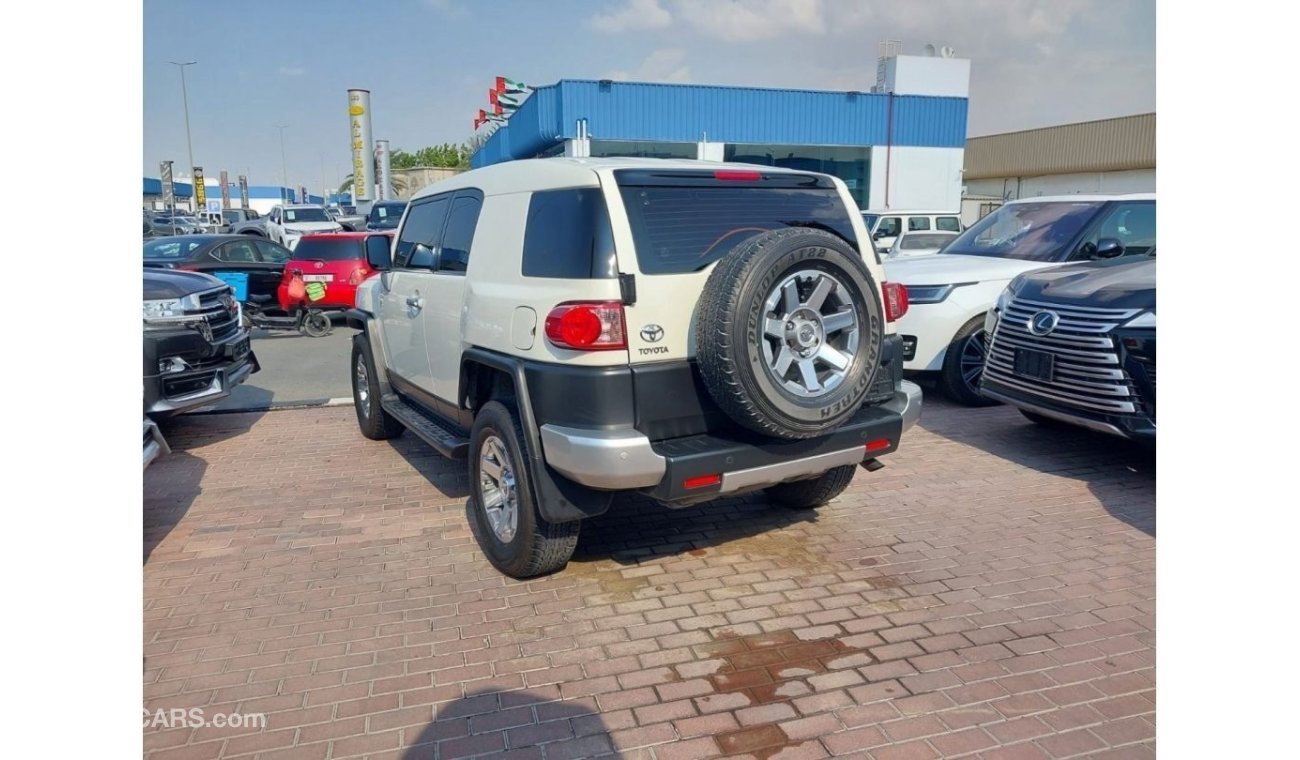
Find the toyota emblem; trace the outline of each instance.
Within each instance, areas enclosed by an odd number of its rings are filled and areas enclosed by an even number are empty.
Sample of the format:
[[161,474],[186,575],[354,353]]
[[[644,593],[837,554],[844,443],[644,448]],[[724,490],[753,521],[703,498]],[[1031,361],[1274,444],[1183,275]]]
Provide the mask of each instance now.
[[1037,312],[1031,317],[1027,326],[1030,332],[1037,336],[1045,336],[1049,334],[1057,327],[1059,320],[1059,315],[1054,312],[1045,310]]
[[323,261],[316,261],[315,264],[315,268],[317,269],[321,269],[325,266]]
[[661,340],[664,335],[664,331],[662,327],[656,324],[647,324],[640,331],[640,335],[643,340],[650,343],[655,343]]

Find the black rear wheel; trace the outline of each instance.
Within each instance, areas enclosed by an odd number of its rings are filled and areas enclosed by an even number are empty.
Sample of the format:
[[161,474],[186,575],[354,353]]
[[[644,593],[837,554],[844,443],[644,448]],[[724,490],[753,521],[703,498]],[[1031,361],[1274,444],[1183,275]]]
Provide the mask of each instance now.
[[774,503],[793,509],[809,509],[823,505],[841,494],[852,481],[857,465],[844,465],[827,471],[814,478],[781,484],[767,488],[765,492]]
[[948,346],[939,380],[940,387],[949,398],[966,406],[979,407],[997,404],[979,393],[979,387],[983,372],[988,348],[983,326],[984,318],[980,316],[969,321],[961,328]]

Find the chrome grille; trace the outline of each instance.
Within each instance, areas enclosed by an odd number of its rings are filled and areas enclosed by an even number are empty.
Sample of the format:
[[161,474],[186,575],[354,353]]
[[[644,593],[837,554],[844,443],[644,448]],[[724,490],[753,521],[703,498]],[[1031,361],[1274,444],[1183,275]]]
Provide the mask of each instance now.
[[[1106,413],[1131,414],[1137,412],[1139,399],[1131,379],[1120,363],[1119,351],[1111,332],[1119,325],[1138,314],[1140,309],[1108,309],[1076,306],[1025,299],[1013,299],[1001,315],[991,340],[985,368],[985,377],[1002,385],[1059,403]],[[1014,374],[1016,348],[1047,352],[1054,355],[1054,374],[1051,382]],[[1033,316],[1042,311],[1052,311],[1060,317],[1056,326],[1047,336],[1034,335],[1028,327]]]
[[213,342],[219,343],[224,342],[235,336],[239,330],[237,310],[233,313],[230,304],[234,303],[234,293],[230,287],[226,286],[198,294],[199,306],[198,310],[187,310],[186,314],[201,315],[206,318],[213,334]]

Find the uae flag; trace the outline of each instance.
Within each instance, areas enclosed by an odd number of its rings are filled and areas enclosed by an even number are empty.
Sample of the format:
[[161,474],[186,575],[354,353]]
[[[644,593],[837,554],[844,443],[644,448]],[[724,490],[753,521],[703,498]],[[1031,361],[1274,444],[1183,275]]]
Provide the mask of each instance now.
[[498,76],[495,80],[495,91],[507,93],[521,93],[526,92],[529,88],[524,83]]
[[477,115],[474,120],[474,125],[473,127],[476,131],[480,126],[488,121],[488,115],[483,109],[479,109]]

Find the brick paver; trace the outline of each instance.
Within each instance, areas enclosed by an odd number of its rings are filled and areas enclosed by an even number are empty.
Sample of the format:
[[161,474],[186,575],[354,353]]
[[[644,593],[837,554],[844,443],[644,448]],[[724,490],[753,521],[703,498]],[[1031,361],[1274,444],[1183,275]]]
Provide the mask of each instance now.
[[201,708],[204,715],[264,713],[265,727],[161,726],[144,729],[145,755],[152,760],[192,757],[452,757],[587,758],[819,757],[841,754],[876,757],[1137,757],[1154,755],[1155,692],[1154,465],[1152,456],[1114,440],[1040,429],[1007,408],[964,409],[928,396],[924,418],[879,473],[860,473],[844,496],[815,513],[778,509],[757,494],[673,512],[638,497],[619,497],[609,515],[584,524],[578,555],[564,572],[526,582],[507,580],[482,560],[467,521],[464,464],[445,461],[411,436],[387,443],[362,439],[350,408],[184,417],[167,430],[175,452],[144,472],[144,705],[148,711]]

